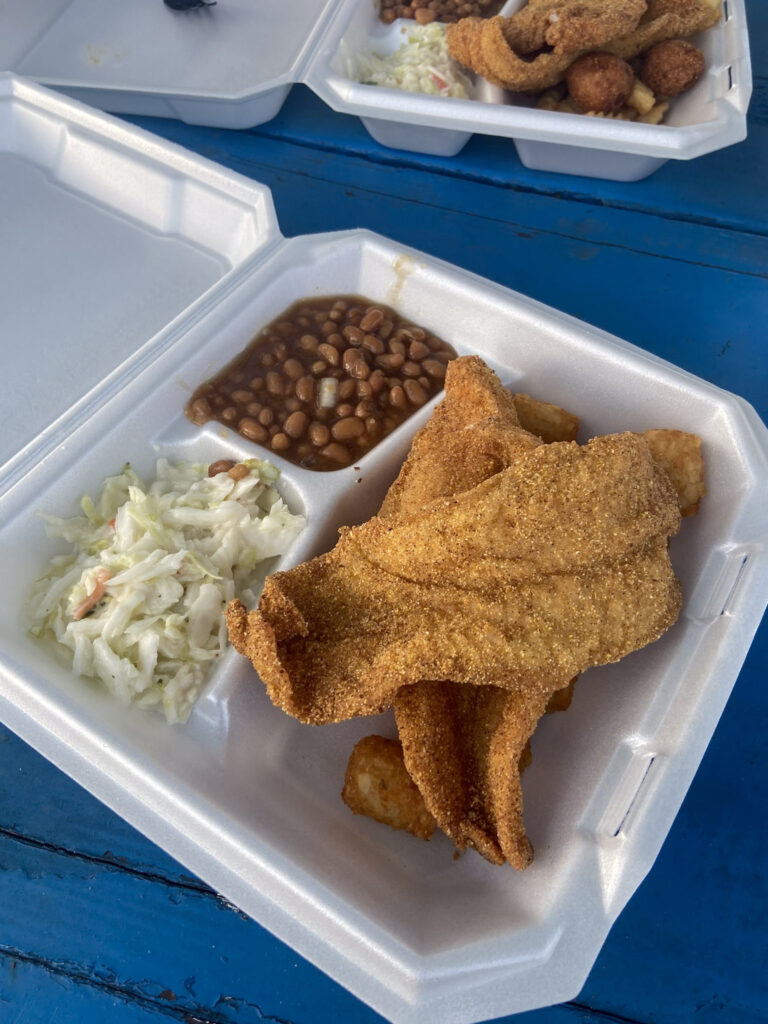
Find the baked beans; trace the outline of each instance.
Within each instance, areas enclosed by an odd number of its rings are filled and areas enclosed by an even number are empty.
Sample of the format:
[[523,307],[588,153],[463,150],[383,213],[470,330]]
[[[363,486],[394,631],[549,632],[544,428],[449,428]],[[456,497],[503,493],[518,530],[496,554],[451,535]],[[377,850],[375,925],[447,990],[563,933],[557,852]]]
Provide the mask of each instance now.
[[448,362],[457,355],[451,347],[431,333],[399,316],[393,309],[358,296],[333,296],[299,301],[270,323],[230,365],[197,389],[187,405],[185,414],[197,425],[216,419],[244,437],[303,467],[320,471],[336,470],[354,463],[442,389]]
[[382,21],[388,24],[399,18],[412,19],[423,25],[436,21],[444,23],[454,23],[465,17],[477,17],[486,18],[496,15],[503,5],[504,0],[410,0],[406,4],[400,0],[381,0],[380,17]]

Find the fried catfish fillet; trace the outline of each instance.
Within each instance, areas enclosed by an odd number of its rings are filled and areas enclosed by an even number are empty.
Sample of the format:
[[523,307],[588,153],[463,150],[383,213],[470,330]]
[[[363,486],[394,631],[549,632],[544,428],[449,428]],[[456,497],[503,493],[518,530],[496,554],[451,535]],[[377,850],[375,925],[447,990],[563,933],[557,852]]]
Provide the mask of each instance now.
[[[393,701],[405,766],[442,830],[461,848],[470,845],[493,863],[501,864],[508,858],[519,869],[529,864],[533,850],[523,827],[520,773],[530,759],[530,738],[542,709],[539,694],[527,703],[515,693],[492,685],[481,688],[459,683],[422,681],[400,690]],[[457,494],[507,467],[518,455],[541,444],[529,426],[546,422],[557,439],[571,439],[575,417],[525,395],[511,395],[480,359],[468,357],[449,364],[444,400],[414,442],[409,454],[379,513],[384,516],[417,509],[435,498]],[[571,685],[552,694],[546,710],[570,703]]]
[[319,724],[386,710],[401,686],[432,679],[501,687],[546,698],[587,667],[616,660],[657,638],[677,619],[681,593],[667,556],[667,542],[681,522],[676,497],[667,475],[655,465],[645,440],[631,433],[597,438],[582,447],[570,442],[536,446],[521,454],[510,467],[455,497],[435,499],[416,513],[374,517],[362,526],[343,530],[334,551],[267,580],[257,609],[249,614],[238,601],[226,610],[231,641],[252,660],[274,703],[302,721]]

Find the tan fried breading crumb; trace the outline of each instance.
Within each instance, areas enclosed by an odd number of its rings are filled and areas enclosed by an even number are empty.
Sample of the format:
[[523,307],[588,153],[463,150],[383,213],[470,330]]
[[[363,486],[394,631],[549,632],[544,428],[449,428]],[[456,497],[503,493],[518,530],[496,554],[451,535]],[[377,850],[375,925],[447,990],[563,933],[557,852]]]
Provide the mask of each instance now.
[[362,738],[355,746],[350,757],[345,776],[342,798],[352,811],[372,818],[395,829],[405,830],[422,839],[429,840],[433,834],[436,826],[435,820],[428,811],[418,790],[406,771],[400,742],[375,735]]

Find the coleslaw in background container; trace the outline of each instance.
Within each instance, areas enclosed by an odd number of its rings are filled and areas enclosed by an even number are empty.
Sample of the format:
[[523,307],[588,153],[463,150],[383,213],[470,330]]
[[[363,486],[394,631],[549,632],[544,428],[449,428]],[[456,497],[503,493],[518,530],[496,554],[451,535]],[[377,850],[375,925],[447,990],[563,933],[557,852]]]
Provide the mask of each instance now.
[[[360,117],[373,139],[395,149],[445,156],[457,154],[475,132],[514,140],[521,162],[531,168],[625,181],[642,179],[668,159],[691,159],[746,138],[746,113],[751,92],[751,72],[744,0],[723,0],[723,16],[717,25],[693,40],[705,51],[706,72],[691,91],[673,101],[665,123],[659,126],[538,110],[529,98],[508,93],[478,80],[474,100],[450,99],[361,84],[348,77],[349,53],[372,49],[385,54],[397,49],[415,22],[400,20],[389,26],[379,21],[377,0],[295,0],[279,7],[270,0],[232,0],[185,14],[173,13],[158,0],[138,0],[122,5],[93,0],[6,0],[6,30],[0,40],[0,66],[112,112],[179,118],[189,123],[231,128],[254,127],[276,116],[293,83],[304,82],[335,110]],[[521,6],[523,0],[510,0],[501,11],[508,15]]]
[[[39,88],[5,78],[0,83],[0,166],[22,159],[46,181],[29,172],[13,185],[28,199],[37,186],[66,222],[84,195],[94,211],[94,224],[82,221],[85,247],[96,241],[102,226],[117,221],[159,271],[180,195],[190,197],[181,233],[193,264],[199,251],[193,226],[207,221],[211,201],[233,213],[230,231],[252,239],[251,249],[240,262],[220,257],[218,281],[169,310],[149,291],[136,294],[155,314],[136,327],[132,356],[108,366],[101,381],[63,388],[72,404],[34,437],[17,436],[21,448],[0,470],[0,530],[6,598],[0,610],[0,718],[19,735],[243,910],[396,1024],[465,1024],[567,1000],[578,993],[614,920],[651,867],[695,773],[768,601],[768,432],[749,404],[631,345],[503,287],[363,230],[283,239],[264,188]],[[661,640],[617,663],[583,673],[569,711],[543,719],[532,740],[533,760],[523,780],[527,828],[537,855],[526,872],[492,866],[471,852],[454,861],[452,844],[440,835],[427,844],[351,813],[339,797],[348,756],[356,740],[371,731],[395,734],[389,715],[311,729],[273,707],[248,662],[230,650],[219,661],[185,726],[168,725],[161,715],[123,706],[91,682],[77,677],[25,629],[23,609],[30,587],[59,548],[35,514],[72,515],[79,499],[130,460],[138,475],[149,475],[158,457],[177,462],[261,456],[264,452],[215,422],[195,427],[182,411],[193,389],[236,355],[259,329],[300,297],[359,292],[439,334],[461,354],[478,352],[508,385],[582,415],[582,438],[618,430],[675,427],[702,435],[709,493],[672,542],[671,559],[683,584],[684,606],[679,621]],[[338,525],[360,522],[375,512],[434,400],[350,468],[317,474],[268,455],[281,474],[279,488],[289,508],[307,517],[307,526],[278,565],[284,569],[332,546]],[[21,237],[15,303],[28,308],[40,292],[32,255],[42,227],[35,207],[27,212],[28,242]],[[60,325],[60,348],[74,366],[86,360],[87,308],[69,309]],[[59,153],[81,151],[69,138],[97,147],[101,160],[87,162],[90,178],[61,174]],[[21,358],[3,380],[3,400],[15,411],[27,370]],[[122,310],[120,293],[106,292],[99,309],[107,324]],[[114,247],[113,262],[129,275],[127,250]],[[43,364],[38,379],[53,389],[53,368]],[[148,205],[160,218],[151,227],[141,218]],[[65,262],[48,276],[75,274]]]

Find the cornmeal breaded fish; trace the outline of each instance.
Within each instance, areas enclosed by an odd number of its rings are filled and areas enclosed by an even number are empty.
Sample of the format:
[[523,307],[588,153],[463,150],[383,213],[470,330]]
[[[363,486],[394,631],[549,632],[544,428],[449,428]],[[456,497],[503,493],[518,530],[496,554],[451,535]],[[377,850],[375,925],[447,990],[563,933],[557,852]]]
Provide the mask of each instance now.
[[443,679],[548,695],[589,666],[614,661],[657,638],[675,620],[680,604],[679,588],[667,556],[667,542],[681,521],[675,494],[666,474],[655,465],[646,442],[634,434],[599,437],[582,447],[572,443],[541,445],[523,453],[510,467],[458,496],[434,500],[416,514],[375,517],[360,527],[344,530],[334,551],[267,580],[257,611],[249,613],[236,601],[226,611],[234,647],[251,658],[274,702],[298,719],[319,724],[389,708],[399,687],[428,679]]

